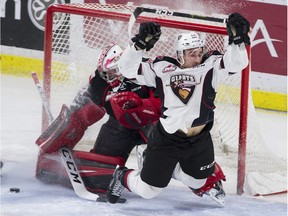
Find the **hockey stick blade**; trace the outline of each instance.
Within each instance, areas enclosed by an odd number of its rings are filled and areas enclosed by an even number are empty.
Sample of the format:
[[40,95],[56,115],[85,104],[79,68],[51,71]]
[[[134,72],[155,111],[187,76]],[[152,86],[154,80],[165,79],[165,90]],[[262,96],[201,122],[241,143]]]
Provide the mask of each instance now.
[[99,197],[99,195],[89,192],[86,188],[78,170],[75,162],[73,158],[72,152],[69,149],[65,148],[61,148],[59,151],[60,154],[63,160],[65,168],[67,172],[72,185],[75,193],[80,197],[88,200],[97,201]]

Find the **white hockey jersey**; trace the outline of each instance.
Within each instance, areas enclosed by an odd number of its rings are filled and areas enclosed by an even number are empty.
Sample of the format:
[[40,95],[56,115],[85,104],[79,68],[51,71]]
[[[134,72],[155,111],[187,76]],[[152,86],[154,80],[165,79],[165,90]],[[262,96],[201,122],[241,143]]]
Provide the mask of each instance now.
[[125,49],[119,61],[118,66],[121,73],[126,77],[131,79],[135,78],[139,84],[156,87],[156,92],[158,92],[162,103],[162,115],[160,120],[165,130],[171,134],[180,129],[187,134],[187,128],[205,124],[214,120],[214,101],[217,88],[217,84],[221,78],[242,70],[248,65],[248,58],[246,49],[244,43],[239,46],[233,44],[228,46],[224,55],[211,55],[201,64],[192,68],[181,69],[179,64],[174,58],[166,57],[158,57],[153,61],[149,60],[145,62],[142,61],[143,54],[142,50],[138,51],[132,46]]

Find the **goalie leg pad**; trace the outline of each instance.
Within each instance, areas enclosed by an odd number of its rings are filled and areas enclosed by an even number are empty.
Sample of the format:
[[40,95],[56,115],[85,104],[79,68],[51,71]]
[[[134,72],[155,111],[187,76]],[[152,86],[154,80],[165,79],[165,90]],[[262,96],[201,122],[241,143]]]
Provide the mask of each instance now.
[[70,110],[66,105],[63,105],[61,111],[59,115],[46,130],[40,136],[36,141],[36,143],[44,153],[52,153],[58,151],[60,148],[65,146],[71,149],[75,148],[74,147],[79,141],[82,138],[87,127],[91,125],[99,120],[104,116],[105,112],[103,109],[96,105],[91,101],[90,101],[81,108],[75,111]]
[[61,157],[60,156],[57,152],[51,154],[47,154],[41,151],[39,152],[37,163],[35,177],[42,182],[48,184],[59,184],[64,186],[71,187],[71,184],[68,176],[64,166],[63,166]]
[[[125,159],[121,157],[115,157],[102,155],[88,152],[78,151],[74,151],[73,154],[77,167],[82,178],[85,186],[90,192],[97,193],[106,193],[106,191],[112,178],[113,173],[117,165],[121,166],[125,166]],[[42,182],[49,184],[59,184],[68,187],[72,187],[70,180],[62,161],[61,157],[58,152],[47,154],[41,151],[38,158],[35,177]]]
[[80,151],[74,151],[73,155],[79,171],[82,178],[85,186],[88,191],[95,193],[106,193],[106,191],[112,178],[113,173],[117,165],[124,166],[126,160],[124,158],[108,156],[92,153]]

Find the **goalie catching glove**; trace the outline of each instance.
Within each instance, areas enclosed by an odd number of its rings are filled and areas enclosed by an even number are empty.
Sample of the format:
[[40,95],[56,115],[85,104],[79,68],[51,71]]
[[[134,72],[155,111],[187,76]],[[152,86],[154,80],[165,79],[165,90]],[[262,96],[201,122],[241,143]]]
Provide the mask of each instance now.
[[110,101],[112,108],[114,112],[115,116],[119,122],[119,123],[128,128],[134,129],[138,129],[148,124],[158,120],[160,116],[160,101],[152,96],[146,99],[141,99],[136,93],[132,92],[121,92],[114,96]]
[[142,50],[146,49],[146,51],[148,51],[152,48],[154,47],[155,43],[159,40],[161,33],[161,29],[160,25],[154,22],[145,22],[147,23],[142,23],[140,24],[139,33],[137,34],[131,39],[135,44],[137,50],[142,49]]
[[241,44],[243,41],[246,45],[250,45],[250,39],[248,35],[248,33],[250,30],[250,24],[248,20],[238,13],[233,13],[229,15],[226,25],[226,27],[229,37],[229,45],[233,43],[237,45],[237,44]]

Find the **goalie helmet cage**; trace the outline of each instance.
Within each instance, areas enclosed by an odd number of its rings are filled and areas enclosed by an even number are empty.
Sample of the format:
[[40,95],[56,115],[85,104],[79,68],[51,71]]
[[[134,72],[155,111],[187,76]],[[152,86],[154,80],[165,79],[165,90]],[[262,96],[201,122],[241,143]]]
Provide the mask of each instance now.
[[[54,117],[59,113],[62,103],[70,104],[79,89],[88,83],[88,77],[97,69],[97,60],[103,48],[113,42],[125,48],[130,42],[128,34],[128,25],[129,19],[136,7],[124,5],[104,5],[93,3],[82,4],[56,4],[49,7],[46,14],[46,20],[44,54],[44,91]],[[255,110],[251,97],[249,81],[250,65],[241,72],[221,81],[217,91],[214,127],[211,133],[214,141],[216,160],[224,170],[237,169],[237,179],[234,184],[237,194],[242,194],[244,190],[252,195],[286,191],[286,185],[274,189],[275,184],[268,181],[266,186],[257,186],[257,182],[265,182],[278,176],[283,184],[283,170],[286,170],[286,162],[271,154],[266,148],[259,132]],[[207,50],[215,49],[223,53],[227,42],[225,23],[209,21],[200,14],[201,19],[181,16],[165,15],[157,13],[141,13],[134,24],[131,35],[135,34],[141,22],[154,21],[160,24],[162,28],[162,34],[160,39],[152,50],[145,54],[152,58],[161,55],[174,56],[174,38],[177,33],[191,30],[199,32],[206,45]],[[86,140],[92,148],[101,124],[97,123],[88,129],[81,141],[80,148]],[[42,130],[48,127],[48,116],[43,108],[42,115]],[[248,55],[250,59],[250,46],[247,46]],[[103,122],[108,118],[104,117]]]

